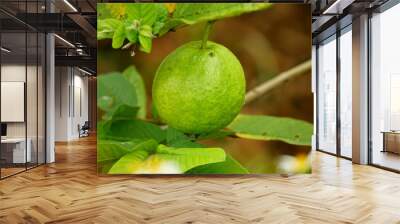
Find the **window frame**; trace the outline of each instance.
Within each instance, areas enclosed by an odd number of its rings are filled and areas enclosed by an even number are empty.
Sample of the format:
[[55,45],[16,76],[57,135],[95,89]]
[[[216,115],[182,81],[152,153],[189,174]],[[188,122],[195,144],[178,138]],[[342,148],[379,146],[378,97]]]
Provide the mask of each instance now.
[[[340,68],[340,37],[348,32],[352,32],[352,22],[351,22],[342,27],[336,30],[336,32],[323,39],[318,41],[316,45],[316,69],[316,82],[316,106],[315,104],[316,110],[316,139],[315,137],[316,145],[316,151],[322,152],[348,160],[352,161],[352,158],[342,155],[341,151],[341,130],[340,107],[341,102],[340,97],[341,66]],[[320,83],[319,78],[320,78],[319,69],[320,64],[319,61],[319,48],[322,43],[330,42],[331,41],[336,41],[336,102],[336,153],[329,152],[325,150],[320,148],[319,137],[319,118],[320,114],[319,105],[320,101],[319,88]],[[344,20],[348,20],[348,16],[342,19]],[[338,23],[342,22],[339,19]],[[336,24],[333,25],[336,26]]]

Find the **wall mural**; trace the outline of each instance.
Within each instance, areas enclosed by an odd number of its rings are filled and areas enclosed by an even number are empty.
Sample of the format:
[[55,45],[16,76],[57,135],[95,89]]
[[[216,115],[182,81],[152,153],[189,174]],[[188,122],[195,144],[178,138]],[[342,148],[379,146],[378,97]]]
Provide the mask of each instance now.
[[99,174],[220,174],[311,173],[310,159],[313,112],[311,86],[311,15],[310,6],[306,4],[227,3],[99,3],[97,32],[98,46],[98,105],[100,116],[98,123],[97,160]]

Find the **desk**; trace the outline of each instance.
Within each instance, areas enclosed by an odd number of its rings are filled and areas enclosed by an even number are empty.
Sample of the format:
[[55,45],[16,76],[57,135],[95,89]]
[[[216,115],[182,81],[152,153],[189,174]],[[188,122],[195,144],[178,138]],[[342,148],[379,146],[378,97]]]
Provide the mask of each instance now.
[[381,152],[390,152],[400,154],[400,132],[398,131],[384,131],[386,132],[382,132],[383,136],[383,151]]
[[25,138],[4,138],[6,139],[1,139],[1,145],[2,155],[1,153],[2,159],[6,159],[6,163],[22,163],[31,162],[31,148],[32,142],[30,138],[27,139],[27,143],[26,152],[25,151]]

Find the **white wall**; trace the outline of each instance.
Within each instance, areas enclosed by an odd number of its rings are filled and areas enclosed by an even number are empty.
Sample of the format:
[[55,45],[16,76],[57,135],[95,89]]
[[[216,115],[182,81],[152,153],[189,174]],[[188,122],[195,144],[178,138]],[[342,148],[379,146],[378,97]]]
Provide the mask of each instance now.
[[86,76],[82,76],[82,73],[79,72],[78,75],[76,74],[77,70],[75,70],[74,80],[73,84],[74,88],[73,96],[74,102],[74,108],[72,108],[72,125],[71,135],[76,139],[79,135],[78,129],[78,125],[83,125],[85,121],[88,121],[88,79]]
[[83,125],[88,119],[88,78],[76,68],[68,67],[56,67],[56,76],[55,107],[55,130],[55,141],[69,141],[79,138],[78,125]]
[[[25,120],[24,116],[25,100],[25,82],[7,82],[1,81],[1,108],[5,108],[1,110],[1,122],[24,122]],[[36,108],[36,104],[35,106],[34,108]]]
[[[4,82],[12,81],[25,82],[26,68],[24,63],[24,65],[12,64],[6,64],[1,66],[1,81],[6,81]],[[25,122],[7,122],[7,136],[10,137],[25,137]],[[28,66],[28,70],[32,69],[33,68]],[[5,110],[7,108],[1,108],[1,110]],[[28,95],[32,95],[30,94],[28,93]]]
[[68,139],[69,126],[68,121],[69,114],[68,110],[69,106],[68,104],[69,96],[68,96],[70,81],[70,77],[68,74],[69,68],[65,67],[56,67],[55,70],[55,141],[67,141]]

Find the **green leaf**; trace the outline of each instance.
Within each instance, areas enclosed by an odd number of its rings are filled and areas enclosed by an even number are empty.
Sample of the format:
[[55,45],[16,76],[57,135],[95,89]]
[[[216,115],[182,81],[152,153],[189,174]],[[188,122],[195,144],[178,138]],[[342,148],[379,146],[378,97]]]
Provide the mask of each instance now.
[[97,122],[97,141],[101,140],[102,139],[107,139],[107,135],[106,134],[108,131],[110,124],[110,122],[109,121],[101,120]]
[[129,173],[133,170],[138,170],[136,169],[141,168],[137,166],[140,165],[142,161],[144,161],[150,154],[154,152],[156,148],[158,143],[155,141],[150,139],[150,140],[145,141],[138,144],[134,147],[130,153],[126,154],[119,159],[111,168],[108,173],[115,174],[125,174]]
[[143,25],[149,25],[151,26],[158,21],[162,21],[165,20],[168,14],[167,9],[163,4],[159,4],[139,3],[125,3],[124,5],[126,8],[126,12],[127,20],[131,21],[135,20],[139,20],[142,26]]
[[187,171],[186,174],[247,174],[250,172],[228,154],[226,154],[226,160],[222,162],[208,164],[196,167]]
[[165,130],[163,130],[158,126],[144,121],[138,120],[119,120],[115,121],[112,121],[108,130],[106,134],[110,139],[121,140],[127,141],[133,139],[153,139],[158,142],[162,142],[166,139],[166,135]]
[[113,4],[105,3],[98,3],[97,6],[98,15],[100,19],[111,18],[120,19],[124,19],[126,16],[126,5],[123,3],[111,3]]
[[[112,38],[112,48],[121,48],[123,45],[126,37],[132,44],[140,43],[140,50],[147,53],[151,52],[152,44],[152,39],[154,35],[158,34],[158,33],[164,25],[168,16],[168,10],[164,4],[140,3],[125,3],[123,4],[114,3],[110,4],[99,4],[98,23],[101,29],[98,32],[99,40],[103,39]],[[119,20],[118,26],[113,28],[112,30],[105,26],[104,22],[109,19]]]
[[[112,18],[113,16],[110,10],[109,9],[108,7],[107,9],[107,4],[102,3],[98,3],[97,6],[97,16],[98,20],[106,19],[108,18]],[[116,16],[115,18],[117,18]]]
[[97,167],[98,173],[105,174],[107,174],[111,168],[119,159],[115,159],[117,160],[109,160],[101,162],[99,162],[97,163]]
[[253,115],[238,115],[232,123],[227,127],[235,132],[238,137],[251,139],[262,140],[278,140],[283,141],[290,144],[299,145],[311,145],[311,138],[313,131],[313,127],[310,123],[303,121],[290,118],[275,117],[271,116]]
[[153,36],[152,33],[152,29],[150,25],[141,25],[139,29],[139,36],[140,50],[146,53],[150,53],[151,52],[152,44],[152,40]]
[[166,134],[166,136],[167,144],[171,144],[176,141],[179,141],[181,139],[187,139],[187,138],[184,133],[181,132],[171,127],[168,127]]
[[140,25],[139,33],[143,36],[149,37],[151,38],[153,37],[152,32],[152,30],[151,26],[147,25],[142,25],[141,27]]
[[126,35],[125,34],[125,25],[121,23],[117,29],[116,29],[112,38],[112,46],[114,49],[118,49],[118,48],[122,47],[123,44],[125,40]]
[[118,73],[111,73],[107,74],[98,76],[98,104],[99,108],[107,113],[109,118],[121,105],[125,105],[131,107],[136,107],[137,103],[136,92],[134,86],[130,84],[127,80],[122,74]]
[[97,143],[97,162],[104,162],[106,161],[119,159],[126,154],[133,151],[135,147],[136,146],[144,140],[134,139],[133,140],[125,142],[121,142],[109,140],[98,140]]
[[122,24],[121,21],[111,18],[107,18],[109,19],[99,20],[98,19],[97,34],[97,39],[100,40],[105,39],[109,39],[113,38],[114,33],[121,25]]
[[144,36],[143,36],[139,34],[139,41],[141,45],[139,49],[144,52],[146,53],[150,53],[152,48],[152,39],[148,37]]
[[228,130],[218,130],[210,133],[204,133],[199,136],[198,136],[197,140],[214,139],[219,139],[224,138],[228,136],[236,134],[232,131]]
[[165,24],[165,22],[158,22],[158,21],[154,23],[153,28],[153,34],[156,35],[157,35]]
[[143,81],[142,77],[139,73],[134,66],[129,66],[123,73],[124,77],[135,87],[137,99],[137,105],[139,106],[138,117],[144,119],[146,116],[146,104],[147,98],[144,81]]
[[173,147],[182,147],[199,148],[204,147],[204,146],[195,142],[183,133],[177,130],[170,127],[169,126],[166,132],[166,137],[167,145]]
[[135,119],[139,109],[139,107],[133,107],[125,105],[120,105],[115,111],[112,115],[111,120],[128,120]]
[[191,25],[196,23],[215,20],[241,15],[241,14],[260,10],[268,8],[272,4],[264,3],[203,3],[178,3],[171,19],[167,21],[164,27],[161,29],[160,34],[163,34],[176,27],[184,25]]
[[[113,48],[120,48],[123,44],[126,37],[132,44],[140,43],[140,50],[147,53],[151,52],[152,44],[152,39],[156,36],[158,37],[163,35],[167,32],[178,27],[212,20],[216,20],[264,9],[272,5],[265,3],[178,3],[170,16],[168,14],[168,10],[166,4],[154,3],[103,3],[98,5],[98,24],[102,24],[101,20],[112,18],[119,20],[122,25],[113,31]],[[99,35],[101,39],[111,38],[111,32],[107,32]],[[150,30],[150,33],[143,31]]]
[[158,112],[154,104],[152,104],[151,107],[151,111],[153,120],[158,121],[159,121],[159,117]]
[[225,160],[225,153],[223,149],[219,148],[178,148],[168,147],[163,145],[159,145],[157,149],[157,154],[154,156],[162,159],[160,160],[172,161],[176,162],[179,166],[179,170],[185,172],[190,169],[197,166],[212,163],[220,162]]
[[134,22],[127,22],[125,25],[125,30],[127,39],[132,43],[136,43],[138,40],[138,35],[139,35],[138,31],[139,25],[139,21],[137,20],[132,21]]
[[123,156],[119,161],[114,164],[109,173],[126,174],[181,174],[194,167],[206,164],[220,162],[225,160],[225,153],[223,149],[217,148],[176,148],[159,145],[154,152],[151,147],[147,146],[146,148],[142,147],[141,148]]
[[[116,162],[123,156],[137,149],[140,144],[144,142],[143,140],[135,139],[125,142],[98,139],[97,144],[97,157],[98,173],[107,173]],[[154,141],[153,139],[149,141]],[[155,142],[155,147],[157,144]]]

